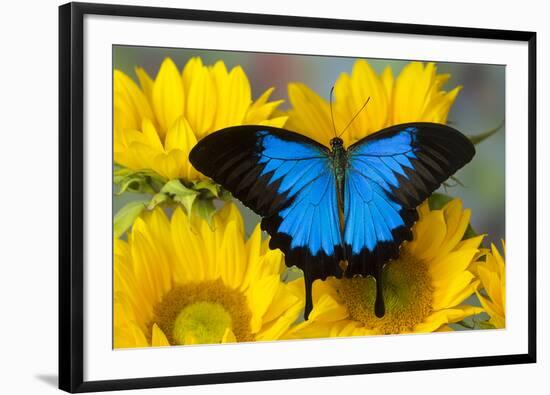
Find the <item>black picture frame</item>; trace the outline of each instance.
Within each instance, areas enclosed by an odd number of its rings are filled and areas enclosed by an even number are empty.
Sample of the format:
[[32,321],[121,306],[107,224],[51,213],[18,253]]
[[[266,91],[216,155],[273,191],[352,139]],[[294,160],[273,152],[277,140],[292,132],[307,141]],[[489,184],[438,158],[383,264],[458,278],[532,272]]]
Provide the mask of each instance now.
[[[405,24],[259,14],[102,4],[70,3],[59,7],[59,388],[69,392],[83,392],[255,381],[375,373],[530,363],[536,362],[536,32]],[[528,42],[528,184],[528,215],[529,247],[528,256],[528,352],[524,354],[366,364],[204,374],[97,381],[84,381],[84,365],[83,332],[84,303],[83,238],[85,227],[83,216],[84,203],[83,182],[84,171],[83,162],[84,147],[83,124],[83,60],[84,42],[83,17],[90,14],[129,17],[267,25],[285,27],[299,27],[440,36]]]

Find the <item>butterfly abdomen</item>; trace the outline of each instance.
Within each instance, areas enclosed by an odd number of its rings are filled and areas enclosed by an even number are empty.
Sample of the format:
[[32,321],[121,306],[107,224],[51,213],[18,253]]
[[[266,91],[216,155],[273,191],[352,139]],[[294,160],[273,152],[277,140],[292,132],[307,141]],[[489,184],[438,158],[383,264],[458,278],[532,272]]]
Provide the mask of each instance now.
[[[345,175],[348,167],[346,150],[343,145],[343,140],[337,137],[330,140],[331,148],[331,152],[332,166],[336,182],[338,202],[338,208],[340,213],[343,213],[344,189]],[[340,218],[340,229],[343,233],[344,225],[343,218]]]
[[332,151],[333,157],[333,168],[336,178],[338,182],[343,184],[344,179],[347,166],[347,162],[345,150],[343,147],[337,149]]

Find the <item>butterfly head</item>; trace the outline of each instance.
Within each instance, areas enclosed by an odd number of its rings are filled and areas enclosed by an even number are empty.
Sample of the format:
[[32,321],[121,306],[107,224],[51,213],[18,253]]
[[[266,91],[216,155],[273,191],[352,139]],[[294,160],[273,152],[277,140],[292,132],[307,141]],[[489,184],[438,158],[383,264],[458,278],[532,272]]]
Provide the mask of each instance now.
[[342,139],[338,137],[337,137],[330,139],[330,143],[332,150],[343,147],[343,143],[344,143]]

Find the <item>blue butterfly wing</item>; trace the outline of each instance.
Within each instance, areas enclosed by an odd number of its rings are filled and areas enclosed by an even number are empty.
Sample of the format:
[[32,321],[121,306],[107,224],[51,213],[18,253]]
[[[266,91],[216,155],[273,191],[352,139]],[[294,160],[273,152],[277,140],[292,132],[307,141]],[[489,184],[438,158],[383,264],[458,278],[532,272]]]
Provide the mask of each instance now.
[[472,159],[475,153],[472,143],[463,135],[454,129],[444,125],[429,123],[414,123],[394,126],[373,134],[349,147],[347,152],[348,164],[346,172],[344,188],[344,219],[345,223],[343,239],[345,254],[348,265],[344,275],[351,277],[358,274],[374,276],[377,280],[377,293],[376,314],[381,317],[384,311],[381,292],[381,272],[384,264],[398,256],[399,248],[403,241],[412,239],[411,227],[418,218],[416,207],[421,203],[450,176]]
[[212,134],[200,141],[190,154],[191,163],[200,171],[221,185],[263,218],[260,225],[271,235],[270,248],[283,250],[287,267],[295,265],[303,270],[306,282],[306,317],[311,309],[311,283],[316,279],[323,279],[332,275],[341,277],[342,270],[339,264],[343,257],[342,237],[340,229],[336,183],[329,149],[304,136],[278,128],[259,126],[239,126],[225,129]]

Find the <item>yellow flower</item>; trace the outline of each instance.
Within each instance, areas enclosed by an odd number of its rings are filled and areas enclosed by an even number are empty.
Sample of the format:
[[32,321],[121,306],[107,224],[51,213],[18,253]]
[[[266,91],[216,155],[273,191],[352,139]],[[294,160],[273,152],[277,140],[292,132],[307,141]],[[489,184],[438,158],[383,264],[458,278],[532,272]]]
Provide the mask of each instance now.
[[[374,313],[374,304],[376,289],[375,281],[370,277],[364,278],[340,279],[330,278],[324,282],[317,280],[313,285],[313,309],[308,320],[294,326],[287,334],[287,338],[352,336],[426,332],[449,330],[447,324],[458,322],[471,315],[482,312],[481,308],[462,304],[476,289],[478,282],[468,268],[477,253],[483,236],[462,240],[470,219],[470,210],[463,210],[460,199],[454,199],[440,210],[430,210],[426,202],[418,208],[420,220],[413,227],[413,241],[405,243],[401,249],[400,257],[385,266],[383,283],[386,312],[383,318],[377,318]],[[303,295],[303,279],[290,283],[296,295]]]
[[[359,60],[355,62],[351,75],[343,72],[337,80],[334,87],[335,100],[333,104],[334,120],[337,133],[341,133],[370,96],[369,102],[342,136],[346,146],[385,127],[406,122],[425,122],[446,123],[449,111],[461,87],[457,87],[446,93],[440,88],[450,78],[450,74],[437,74],[437,67],[432,63],[424,64],[417,62],[412,62],[406,65],[398,76],[394,78],[392,70],[389,66],[379,76],[366,60]],[[302,83],[291,83],[287,89],[292,108],[289,112],[289,119],[284,127],[306,135],[328,146],[330,139],[334,137],[334,133],[331,118],[329,103]]]
[[242,124],[260,124],[282,127],[286,120],[285,116],[274,117],[273,112],[282,101],[267,102],[274,88],[266,90],[256,101],[252,100],[250,83],[243,69],[239,65],[228,72],[223,61],[219,61],[212,66],[204,66],[199,56],[189,60],[181,72],[169,57],[164,60],[154,81],[140,66],[136,68],[140,87],[127,75],[119,70],[114,70],[114,161],[124,167],[135,170],[151,170],[167,180],[180,178],[190,182],[206,178],[193,168],[188,159],[188,154],[198,140],[219,129],[230,126]]
[[[491,251],[487,251],[485,255],[485,261],[479,261],[472,265],[472,272],[477,275],[481,283],[479,287],[485,290],[485,295],[478,291],[476,292],[481,304],[485,311],[490,317],[488,323],[495,328],[505,328],[505,322],[506,291],[505,280],[505,264],[503,256],[499,252],[497,248],[492,243]],[[504,249],[504,241],[503,243],[503,251]]]
[[161,209],[156,209],[137,219],[128,236],[128,242],[116,239],[114,253],[114,348],[234,342],[278,339],[297,318],[304,303],[290,291],[280,278],[284,266],[282,254],[278,251],[272,251],[262,239],[259,225],[245,241],[243,220],[237,208],[231,203],[226,205],[214,216],[212,229],[205,221],[195,217],[189,218],[182,209],[176,208],[170,221]]

